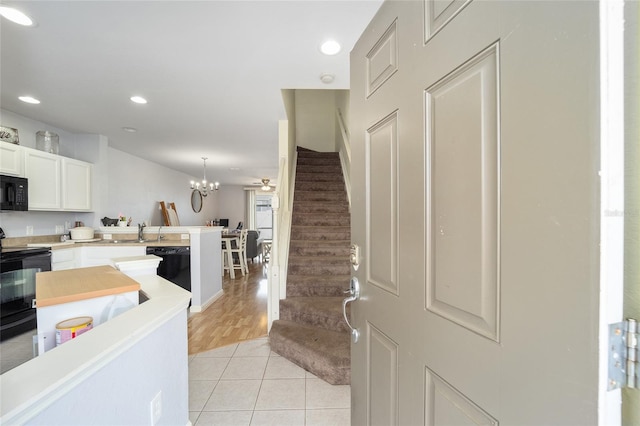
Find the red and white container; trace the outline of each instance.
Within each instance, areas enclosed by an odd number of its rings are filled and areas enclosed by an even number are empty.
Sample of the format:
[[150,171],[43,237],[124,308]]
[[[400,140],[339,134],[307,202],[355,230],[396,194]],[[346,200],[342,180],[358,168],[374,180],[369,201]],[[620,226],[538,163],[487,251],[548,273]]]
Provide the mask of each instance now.
[[92,329],[93,325],[93,318],[89,316],[84,316],[68,319],[60,322],[56,324],[56,346],[60,345]]

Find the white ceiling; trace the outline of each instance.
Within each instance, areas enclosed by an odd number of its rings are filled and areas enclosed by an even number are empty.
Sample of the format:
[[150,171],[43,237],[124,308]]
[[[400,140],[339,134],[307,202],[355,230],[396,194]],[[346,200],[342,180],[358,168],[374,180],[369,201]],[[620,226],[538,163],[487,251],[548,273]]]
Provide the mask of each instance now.
[[[5,5],[16,6],[38,22],[35,28],[21,27],[3,19],[0,23],[0,106],[4,109],[72,132],[101,134],[107,136],[112,147],[197,177],[202,175],[202,157],[207,156],[207,176],[224,184],[250,185],[264,177],[277,178],[277,121],[285,118],[281,89],[349,89],[349,52],[381,4],[381,0],[333,1],[1,1]],[[328,38],[336,39],[344,47],[337,56],[324,56],[319,51],[319,45]],[[25,104],[16,98],[27,94],[40,99],[40,105]],[[128,100],[134,94],[147,98],[148,104],[139,106]],[[335,81],[330,85],[320,82],[321,73],[335,74]],[[135,127],[136,133],[126,133],[122,127]]]

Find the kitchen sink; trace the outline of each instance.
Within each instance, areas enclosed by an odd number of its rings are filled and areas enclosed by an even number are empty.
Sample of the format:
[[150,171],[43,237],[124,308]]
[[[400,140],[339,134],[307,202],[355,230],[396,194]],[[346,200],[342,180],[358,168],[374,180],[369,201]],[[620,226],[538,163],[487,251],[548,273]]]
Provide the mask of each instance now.
[[128,239],[124,240],[120,239],[116,239],[112,240],[108,240],[110,243],[115,244],[134,243],[141,243],[150,242],[154,240],[149,240],[145,239],[141,240],[135,239]]

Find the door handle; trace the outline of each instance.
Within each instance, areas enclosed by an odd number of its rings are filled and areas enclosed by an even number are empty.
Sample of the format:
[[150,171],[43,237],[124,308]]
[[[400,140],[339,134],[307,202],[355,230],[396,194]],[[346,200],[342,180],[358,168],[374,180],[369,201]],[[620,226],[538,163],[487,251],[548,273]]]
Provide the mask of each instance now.
[[346,322],[348,326],[351,330],[351,337],[353,343],[357,343],[359,339],[359,332],[357,329],[353,328],[348,319],[346,310],[347,304],[357,300],[360,298],[360,287],[358,279],[356,277],[352,277],[350,281],[350,287],[348,291],[349,297],[345,298],[342,303],[343,311],[343,315]]

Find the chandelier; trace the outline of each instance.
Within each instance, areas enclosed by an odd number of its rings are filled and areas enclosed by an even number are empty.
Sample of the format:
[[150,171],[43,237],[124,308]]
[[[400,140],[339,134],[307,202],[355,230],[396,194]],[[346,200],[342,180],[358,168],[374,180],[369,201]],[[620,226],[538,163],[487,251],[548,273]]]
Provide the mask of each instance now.
[[206,174],[206,161],[209,157],[201,157],[203,160],[203,178],[201,183],[193,181],[193,179],[190,183],[191,190],[197,190],[201,193],[204,198],[211,192],[219,189],[220,184],[219,182],[207,183]]
[[271,187],[269,185],[270,179],[266,178],[261,179],[261,180],[263,184],[261,188],[262,191],[270,191],[271,189]]

